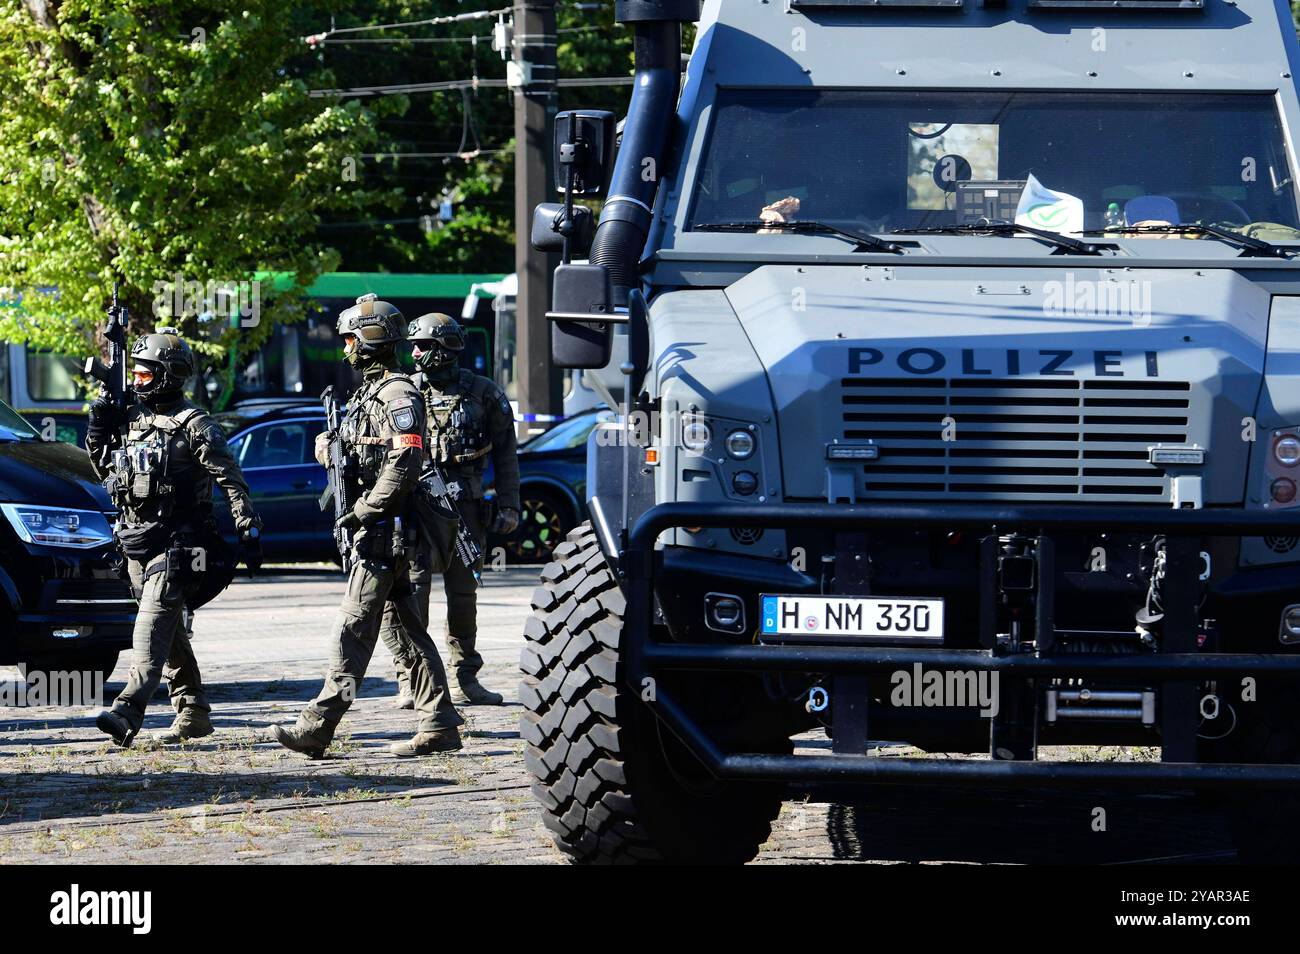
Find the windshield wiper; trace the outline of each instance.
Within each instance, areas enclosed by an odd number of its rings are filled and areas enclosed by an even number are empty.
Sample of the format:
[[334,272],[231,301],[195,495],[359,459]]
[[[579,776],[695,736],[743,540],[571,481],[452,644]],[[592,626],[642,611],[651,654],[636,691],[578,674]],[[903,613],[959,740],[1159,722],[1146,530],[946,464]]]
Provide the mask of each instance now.
[[831,235],[855,243],[855,251],[878,251],[901,253],[903,248],[896,243],[881,239],[869,234],[856,232],[817,221],[805,220],[789,222],[764,222],[759,220],[733,222],[696,224],[692,228],[696,231],[734,232],[750,232],[765,229],[802,234],[822,234]]
[[926,227],[893,229],[890,234],[914,233],[919,234],[942,234],[946,233],[967,234],[985,234],[1013,236],[1017,233],[1024,233],[1047,241],[1064,250],[1085,255],[1101,255],[1101,246],[1081,241],[1053,231],[1009,222],[987,222],[985,223],[967,223]]
[[1136,226],[1113,226],[1100,230],[1088,230],[1093,233],[1121,235],[1126,233],[1139,234],[1164,234],[1188,232],[1197,232],[1214,237],[1240,248],[1244,256],[1258,256],[1290,259],[1296,250],[1280,246],[1215,225],[1195,223],[1184,223],[1180,224],[1156,224]]

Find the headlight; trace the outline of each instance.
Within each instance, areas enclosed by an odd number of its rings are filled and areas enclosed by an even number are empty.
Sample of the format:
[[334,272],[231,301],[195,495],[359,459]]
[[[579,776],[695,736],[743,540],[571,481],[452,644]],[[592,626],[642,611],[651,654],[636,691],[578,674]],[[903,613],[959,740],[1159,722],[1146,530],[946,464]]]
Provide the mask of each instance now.
[[105,515],[97,511],[77,510],[63,508],[6,503],[0,505],[0,510],[23,541],[30,544],[88,549],[110,543],[112,539],[112,530]]
[[729,455],[735,459],[742,460],[749,458],[753,454],[755,447],[755,440],[752,434],[746,430],[735,430],[727,435],[725,446]]
[[692,452],[701,453],[705,451],[711,442],[712,438],[712,433],[708,423],[698,419],[691,419],[683,423],[682,435],[683,445]]
[[1273,450],[1276,461],[1286,467],[1292,467],[1300,462],[1300,438],[1290,435],[1279,438],[1274,444]]

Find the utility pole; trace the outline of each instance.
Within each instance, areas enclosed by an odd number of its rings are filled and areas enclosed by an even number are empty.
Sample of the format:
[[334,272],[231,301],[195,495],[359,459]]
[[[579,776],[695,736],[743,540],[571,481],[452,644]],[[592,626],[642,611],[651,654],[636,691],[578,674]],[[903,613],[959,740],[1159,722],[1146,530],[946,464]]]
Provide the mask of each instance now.
[[[538,415],[543,421],[562,412],[561,377],[550,361],[550,336],[545,314],[550,309],[556,255],[534,252],[530,245],[530,225],[534,206],[553,197],[553,127],[557,109],[556,24],[555,0],[515,0],[513,10],[512,60],[507,64],[510,84],[514,89],[516,270],[518,278],[518,294],[516,302],[516,366],[517,396],[521,415]],[[528,419],[517,427],[522,438],[528,431]]]

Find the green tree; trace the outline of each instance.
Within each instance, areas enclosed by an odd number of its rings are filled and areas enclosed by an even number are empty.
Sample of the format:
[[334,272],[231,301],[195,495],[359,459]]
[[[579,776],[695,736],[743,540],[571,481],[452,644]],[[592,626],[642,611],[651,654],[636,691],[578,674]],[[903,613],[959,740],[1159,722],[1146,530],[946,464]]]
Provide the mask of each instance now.
[[[334,267],[338,255],[316,237],[322,214],[340,209],[358,213],[383,197],[349,171],[377,138],[373,114],[360,103],[310,97],[310,88],[334,85],[334,77],[303,61],[305,26],[316,19],[323,5],[291,0],[255,0],[157,3],[134,0],[0,0],[0,208],[0,288],[22,307],[0,309],[0,339],[74,355],[90,353],[115,278],[133,315],[132,334],[161,322],[176,324],[212,362],[224,367],[259,346],[275,324],[304,314],[303,290],[319,272]],[[247,281],[259,270],[293,272],[297,284],[280,292],[261,288],[258,316],[235,321],[203,319],[205,309],[158,291],[178,278],[201,285]]]

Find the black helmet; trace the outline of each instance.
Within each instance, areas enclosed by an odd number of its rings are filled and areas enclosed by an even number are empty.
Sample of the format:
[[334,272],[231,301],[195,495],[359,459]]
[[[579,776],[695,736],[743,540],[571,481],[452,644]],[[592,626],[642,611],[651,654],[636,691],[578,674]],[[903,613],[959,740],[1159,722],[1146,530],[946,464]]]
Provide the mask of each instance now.
[[194,354],[177,329],[165,327],[137,338],[131,352],[133,364],[152,372],[154,378],[146,385],[137,385],[134,389],[142,398],[153,399],[179,396],[187,382],[196,372],[196,364]]
[[347,357],[350,364],[369,363],[373,360],[383,361],[394,356],[396,343],[402,339],[405,320],[398,309],[390,303],[378,300],[376,294],[370,293],[357,298],[355,305],[343,311],[339,317],[337,327],[338,334],[356,336],[357,346]]
[[455,365],[465,346],[463,329],[455,319],[448,315],[440,313],[428,313],[411,321],[407,330],[407,338],[414,343],[413,356],[416,362],[423,370],[431,372]]

